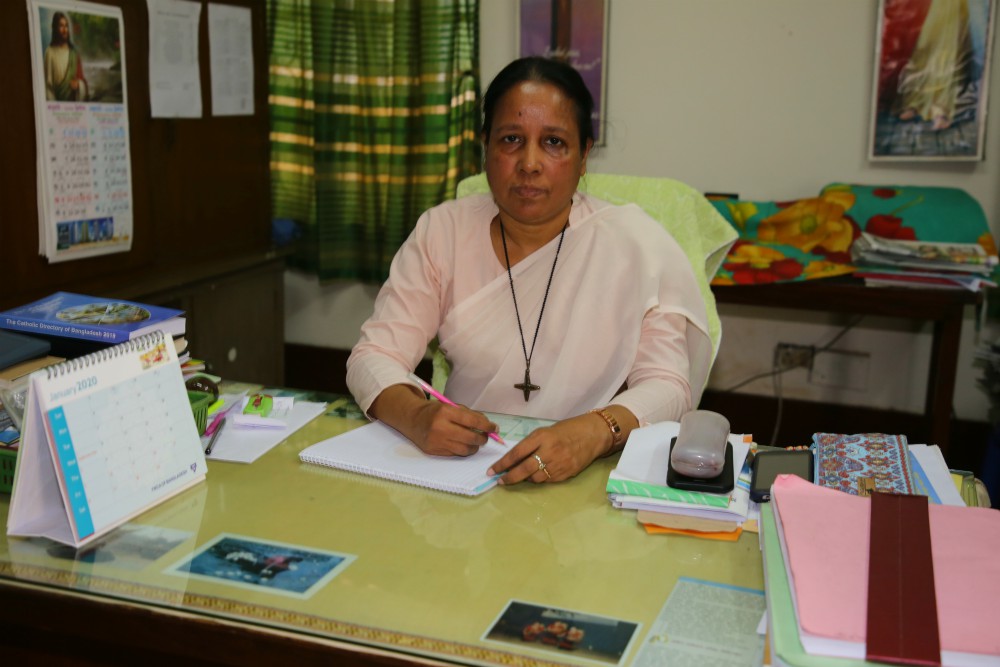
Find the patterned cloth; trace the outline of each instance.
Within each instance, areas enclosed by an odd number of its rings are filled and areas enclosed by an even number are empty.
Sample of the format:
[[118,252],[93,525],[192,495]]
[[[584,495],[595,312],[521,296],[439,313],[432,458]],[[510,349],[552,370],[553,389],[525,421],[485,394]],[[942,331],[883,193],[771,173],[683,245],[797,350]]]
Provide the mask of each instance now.
[[873,491],[908,494],[916,493],[906,437],[901,435],[890,435],[873,433],[852,435],[816,433],[813,437],[817,467],[817,484],[854,495],[869,495]]
[[857,268],[851,263],[851,246],[863,231],[885,238],[942,242],[978,242],[990,255],[997,256],[997,250],[982,207],[969,194],[957,188],[847,185],[838,183],[825,186],[818,196],[786,202],[760,201],[714,200],[713,205],[739,231],[739,237],[711,284],[720,285],[759,284],[796,281],[850,274]]

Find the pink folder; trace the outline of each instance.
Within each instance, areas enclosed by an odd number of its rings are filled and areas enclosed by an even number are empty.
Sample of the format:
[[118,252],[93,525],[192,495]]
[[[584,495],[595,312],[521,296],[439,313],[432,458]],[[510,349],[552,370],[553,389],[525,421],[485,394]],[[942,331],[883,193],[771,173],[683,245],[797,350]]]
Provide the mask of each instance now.
[[[782,475],[774,482],[772,502],[781,538],[803,646],[811,654],[865,658],[870,514],[870,499],[814,485],[796,476]],[[1000,512],[992,509],[934,505],[928,508],[942,659],[944,664],[967,664],[970,657],[976,664],[1000,664],[1000,636],[996,621],[996,607],[1000,593]]]

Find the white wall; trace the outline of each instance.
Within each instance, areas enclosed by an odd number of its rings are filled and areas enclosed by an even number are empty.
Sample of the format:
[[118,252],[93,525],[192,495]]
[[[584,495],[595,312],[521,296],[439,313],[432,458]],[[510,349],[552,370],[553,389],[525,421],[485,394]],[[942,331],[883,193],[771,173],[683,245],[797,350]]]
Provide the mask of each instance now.
[[[827,183],[838,181],[872,184],[962,187],[981,203],[996,235],[1000,218],[1000,197],[995,186],[1000,176],[1000,115],[994,108],[988,116],[986,160],[973,163],[870,163],[866,158],[878,0],[611,0],[608,69],[607,144],[591,156],[590,171],[673,177],[704,191],[733,192],[749,199],[791,199],[815,195]],[[929,352],[929,327],[917,323],[869,317],[839,340],[836,347],[870,354],[866,389],[830,389],[807,382],[805,371],[796,370],[783,376],[784,392],[794,397],[921,412]],[[821,345],[834,337],[847,319],[823,315],[740,307],[722,307],[724,339],[710,385],[722,389],[769,368],[776,341]],[[294,272],[287,276],[287,341],[348,349],[356,340],[358,327],[369,313],[377,288],[352,284],[323,285]],[[481,0],[481,69],[484,85],[516,54],[516,0]],[[957,417],[985,421],[988,402],[974,383],[980,372],[973,364],[974,324],[971,307],[964,324],[955,401]],[[741,391],[770,394],[771,381],[761,379]],[[992,67],[990,87],[1000,96],[1000,67]]]

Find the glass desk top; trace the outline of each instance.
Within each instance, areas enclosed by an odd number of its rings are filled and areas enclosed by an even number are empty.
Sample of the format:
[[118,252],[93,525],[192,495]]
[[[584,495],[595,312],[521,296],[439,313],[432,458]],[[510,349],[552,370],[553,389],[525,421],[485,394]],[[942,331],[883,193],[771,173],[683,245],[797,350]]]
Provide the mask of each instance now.
[[[379,647],[401,655],[477,664],[595,664],[578,651],[540,651],[531,644],[490,640],[484,636],[512,600],[635,623],[640,627],[622,664],[630,663],[680,576],[760,590],[764,587],[757,535],[744,533],[737,542],[718,542],[687,537],[646,534],[631,511],[615,510],[603,490],[617,458],[601,459],[568,483],[498,487],[471,499],[299,462],[298,454],[305,447],[365,423],[350,398],[305,394],[305,400],[329,400],[328,410],[252,464],[209,461],[208,480],[144,513],[78,553],[47,540],[0,537],[0,585],[28,584],[41,590],[139,604],[158,613],[181,613],[236,622],[239,627],[277,629],[308,641],[334,640],[361,647]],[[0,495],[0,514],[5,526],[10,495]],[[211,553],[189,560],[208,546]]]

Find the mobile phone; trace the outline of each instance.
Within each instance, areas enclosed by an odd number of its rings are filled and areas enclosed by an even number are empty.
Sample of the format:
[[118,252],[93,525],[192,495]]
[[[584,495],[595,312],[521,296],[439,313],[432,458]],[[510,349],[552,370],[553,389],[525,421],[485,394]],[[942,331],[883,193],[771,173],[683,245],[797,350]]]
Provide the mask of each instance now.
[[778,474],[794,474],[810,482],[814,480],[814,473],[813,454],[812,450],[777,450],[758,452],[753,458],[750,489],[750,499],[758,503],[770,501],[770,488]]

